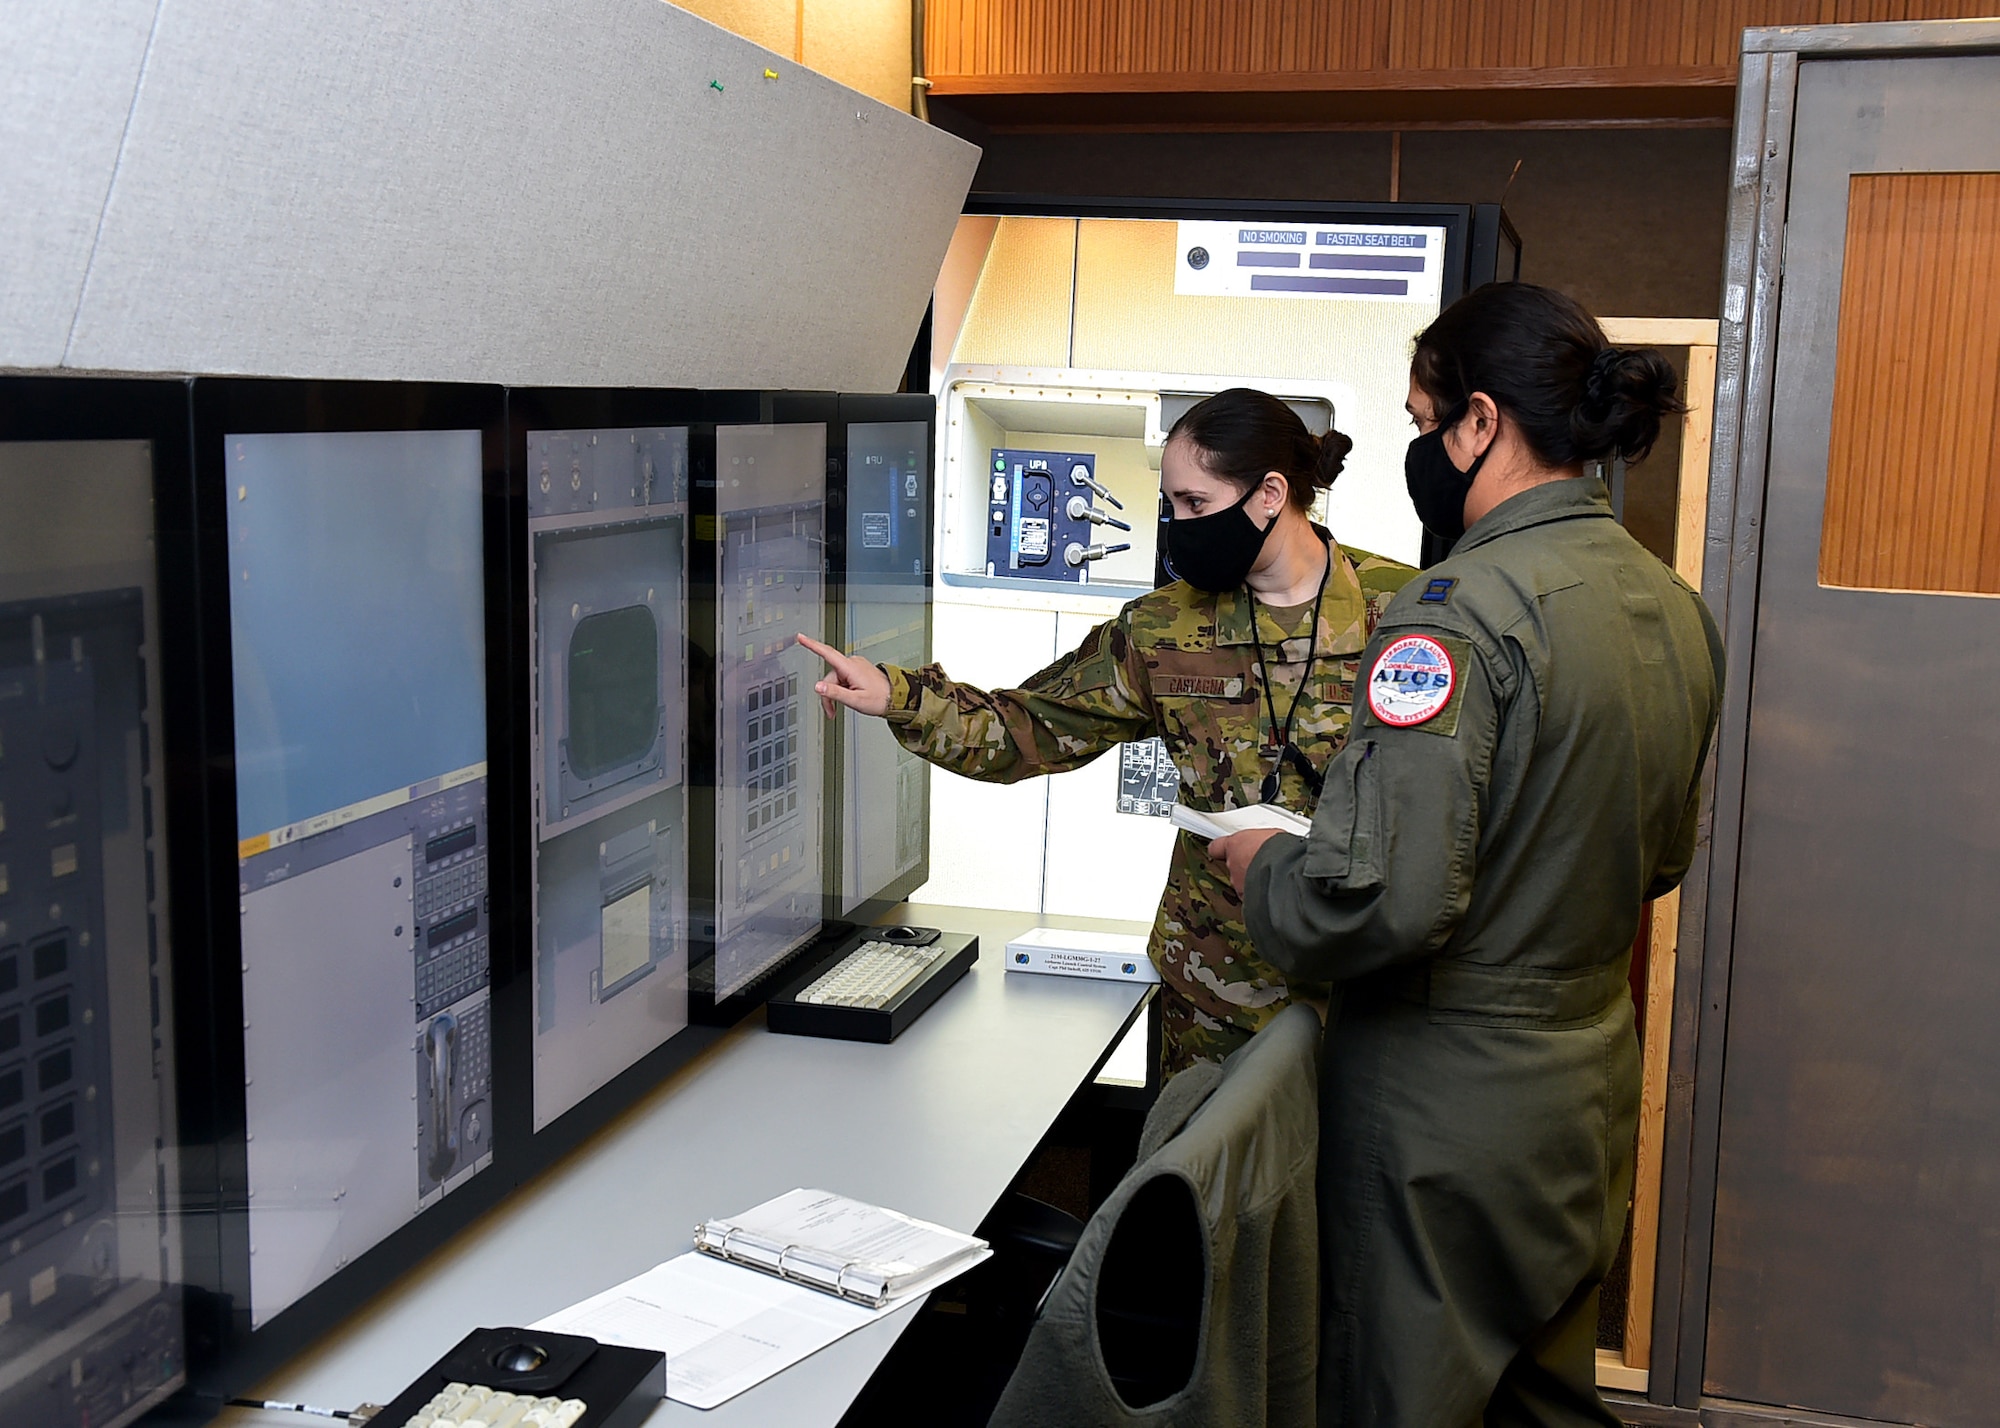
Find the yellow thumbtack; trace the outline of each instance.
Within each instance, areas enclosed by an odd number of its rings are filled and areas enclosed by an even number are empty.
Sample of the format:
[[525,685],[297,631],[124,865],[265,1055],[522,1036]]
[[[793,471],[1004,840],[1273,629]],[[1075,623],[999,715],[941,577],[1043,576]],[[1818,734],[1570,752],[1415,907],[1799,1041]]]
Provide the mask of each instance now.
[[763,73],[766,80],[777,80],[779,77],[778,73],[772,69],[766,68]]

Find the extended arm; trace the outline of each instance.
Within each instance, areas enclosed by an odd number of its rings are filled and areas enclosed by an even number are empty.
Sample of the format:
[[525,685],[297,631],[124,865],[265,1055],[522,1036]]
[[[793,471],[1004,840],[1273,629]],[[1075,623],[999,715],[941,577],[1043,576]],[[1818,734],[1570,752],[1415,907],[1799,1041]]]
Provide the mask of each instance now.
[[815,686],[824,701],[884,717],[896,738],[908,749],[942,768],[985,781],[1008,782],[1078,767],[1117,744],[1151,736],[1157,721],[1143,667],[1119,618],[1093,629],[1076,649],[1014,689],[987,691],[951,681],[936,664],[917,670],[871,665],[813,642],[805,643],[829,662],[831,676]]

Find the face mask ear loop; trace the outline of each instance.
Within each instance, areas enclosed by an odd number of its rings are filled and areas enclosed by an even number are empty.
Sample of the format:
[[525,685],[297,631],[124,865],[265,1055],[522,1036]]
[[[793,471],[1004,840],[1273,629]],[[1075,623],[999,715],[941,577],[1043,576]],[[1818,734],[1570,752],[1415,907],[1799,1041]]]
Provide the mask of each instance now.
[[[1449,419],[1439,422],[1440,446],[1449,462],[1450,458],[1448,447],[1444,445],[1450,431],[1472,414],[1469,397],[1452,409]],[[1468,483],[1476,477],[1498,436],[1497,405],[1495,430],[1485,449],[1477,453],[1468,467],[1461,474]]]

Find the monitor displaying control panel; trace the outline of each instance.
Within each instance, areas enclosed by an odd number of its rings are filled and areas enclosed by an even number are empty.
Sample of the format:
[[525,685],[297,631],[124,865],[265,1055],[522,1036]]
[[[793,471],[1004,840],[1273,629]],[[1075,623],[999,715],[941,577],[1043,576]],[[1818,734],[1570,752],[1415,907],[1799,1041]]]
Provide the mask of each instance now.
[[821,423],[721,426],[715,430],[716,536],[714,910],[714,996],[718,1002],[738,994],[817,936],[822,926],[824,726],[811,688],[824,665],[796,642],[799,634],[825,639],[826,428]]
[[532,639],[530,758],[533,811],[533,1113],[538,1132],[688,1025],[687,769],[688,429],[527,430],[525,476]]
[[233,704],[252,1328],[260,1327],[404,1224],[482,1172],[493,1160],[490,849],[487,782],[482,436],[479,430],[221,432],[226,483],[229,623]]
[[[844,651],[876,663],[918,668],[930,659],[931,423],[927,420],[849,421],[845,428],[846,523],[840,637]],[[929,825],[929,765],[895,739],[883,721],[847,715],[840,718],[837,912],[844,917],[909,882],[926,860]]]
[[169,905],[156,480],[186,482],[184,384],[0,378],[0,763],[0,1423],[57,1428],[120,1428],[179,1388],[188,1367],[182,1312],[187,1240],[170,1195],[180,1172],[174,991],[177,962]]

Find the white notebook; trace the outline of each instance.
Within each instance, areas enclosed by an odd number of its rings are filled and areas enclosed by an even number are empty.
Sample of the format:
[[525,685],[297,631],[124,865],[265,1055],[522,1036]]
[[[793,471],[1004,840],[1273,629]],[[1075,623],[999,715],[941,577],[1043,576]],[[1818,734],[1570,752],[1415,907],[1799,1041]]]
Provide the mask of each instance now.
[[[822,1191],[800,1188],[734,1218],[703,1222],[696,1235],[717,1248],[682,1255],[530,1326],[591,1337],[600,1342],[661,1350],[666,1356],[666,1396],[696,1408],[713,1408],[877,1318],[904,1310],[940,1284],[991,1256],[985,1241]],[[780,1275],[771,1245],[781,1246],[785,1274]],[[725,1238],[732,1252],[726,1261],[718,1251]]]
[[697,1251],[874,1308],[950,1277],[986,1257],[989,1248],[983,1240],[889,1210],[819,1190],[795,1189],[733,1217],[708,1219],[695,1228]]
[[1308,836],[1312,820],[1279,805],[1261,804],[1221,811],[1199,811],[1177,803],[1170,814],[1172,824],[1205,839],[1212,839],[1252,829],[1270,829],[1302,837]]

